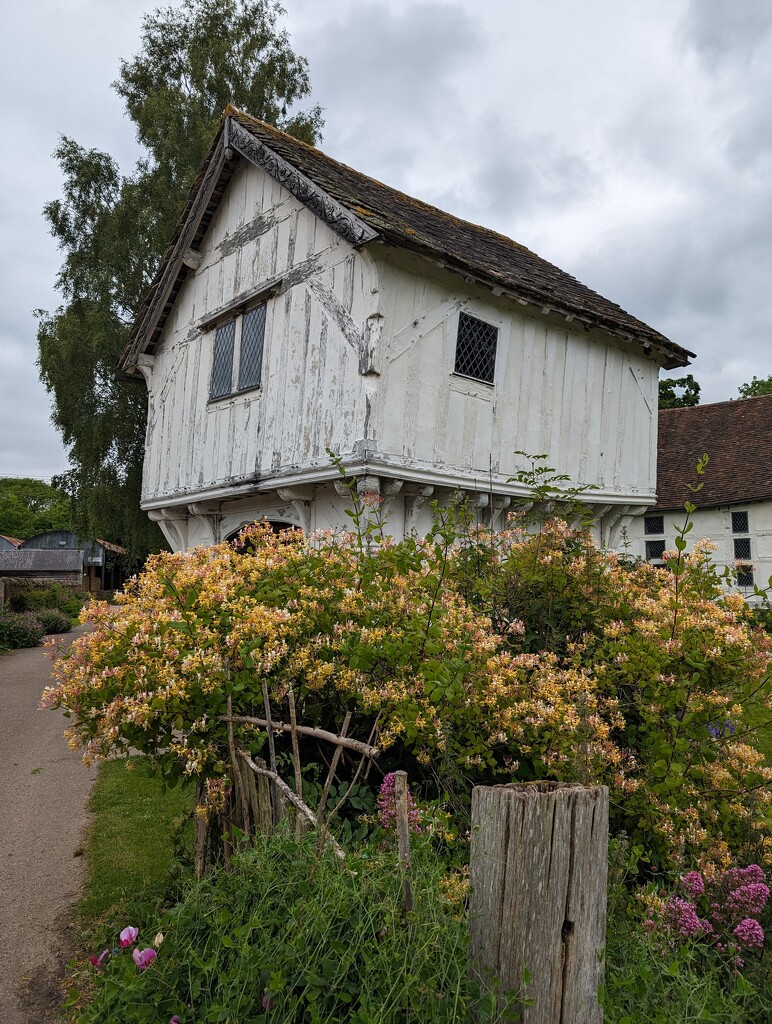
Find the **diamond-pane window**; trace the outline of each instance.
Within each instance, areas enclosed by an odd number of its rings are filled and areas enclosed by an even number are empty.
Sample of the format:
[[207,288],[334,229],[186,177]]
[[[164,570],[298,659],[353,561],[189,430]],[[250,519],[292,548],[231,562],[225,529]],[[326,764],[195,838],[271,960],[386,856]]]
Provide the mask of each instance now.
[[741,587],[750,587],[754,586],[754,577],[752,564],[745,566],[738,567],[736,577],[737,585]]
[[243,318],[239,365],[238,390],[259,387],[261,382],[261,376],[266,315],[266,305],[262,304],[246,313]]
[[658,515],[654,516],[648,516],[644,517],[644,533],[650,535],[658,535],[664,533],[664,516]]
[[665,548],[666,542],[664,540],[645,541],[646,555],[646,560],[649,562],[656,562],[661,561]]
[[749,533],[749,526],[748,511],[739,512],[735,511],[732,514],[732,532],[736,534]]
[[495,367],[496,349],[498,328],[461,311],[459,319],[454,372],[493,385]]
[[217,328],[215,336],[213,365],[210,392],[210,398],[214,399],[231,393],[232,387],[233,354],[234,348],[236,320],[227,323]]
[[736,560],[750,560],[751,556],[751,543],[750,538],[734,538],[734,556]]
[[266,304],[264,303],[217,327],[215,334],[210,394],[211,401],[251,389],[259,388],[261,384],[266,320]]

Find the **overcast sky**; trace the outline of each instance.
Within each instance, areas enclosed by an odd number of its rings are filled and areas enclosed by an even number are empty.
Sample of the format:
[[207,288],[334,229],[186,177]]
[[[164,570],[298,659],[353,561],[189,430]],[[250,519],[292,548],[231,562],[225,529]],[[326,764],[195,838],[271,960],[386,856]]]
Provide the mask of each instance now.
[[[760,0],[339,0],[286,0],[288,27],[295,50],[309,59],[314,98],[325,110],[323,149],[330,155],[415,196],[515,238],[697,355],[691,370],[702,385],[702,402],[736,398],[738,383],[772,374],[769,337],[772,311],[772,5]],[[30,0],[4,7],[4,53],[0,68],[0,119],[5,157],[0,166],[0,475],[50,476],[67,468],[67,456],[50,421],[50,398],[37,380],[34,308],[55,309],[54,280],[60,259],[41,214],[43,203],[57,196],[62,183],[51,155],[60,132],[112,154],[128,172],[138,155],[131,126],[110,84],[139,46],[142,15],[161,4],[145,0]]]

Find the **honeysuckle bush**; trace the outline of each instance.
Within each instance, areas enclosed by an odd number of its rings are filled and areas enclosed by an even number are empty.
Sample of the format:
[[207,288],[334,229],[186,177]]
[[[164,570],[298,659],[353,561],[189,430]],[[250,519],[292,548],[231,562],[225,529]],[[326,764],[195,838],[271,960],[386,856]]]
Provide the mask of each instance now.
[[[304,724],[337,728],[347,710],[354,711],[354,727],[366,738],[375,727],[374,741],[380,749],[402,751],[444,786],[518,772],[517,751],[558,764],[561,756],[591,777],[601,771],[610,749],[606,718],[614,715],[614,702],[601,701],[587,670],[560,667],[556,656],[510,652],[487,618],[464,600],[447,571],[455,538],[382,543],[365,557],[351,536],[305,539],[294,536],[277,537],[257,526],[241,551],[227,544],[185,553],[155,555],[114,606],[93,601],[84,616],[93,627],[56,661],[57,684],[44,695],[44,705],[64,708],[71,718],[70,739],[90,761],[133,748],[152,755],[167,777],[185,774],[209,781],[209,792],[220,795],[228,770],[228,728],[223,720],[230,697],[234,717],[262,713],[261,681],[268,681],[274,720],[287,717],[290,687]],[[236,726],[238,743],[255,753],[262,750],[264,735],[248,725]],[[602,705],[602,715],[577,715],[577,705]]]
[[[397,542],[368,529],[327,536],[274,535],[265,527],[251,527],[242,543],[154,556],[113,606],[92,602],[84,616],[93,627],[56,661],[56,683],[44,695],[45,706],[64,708],[71,718],[69,737],[89,761],[133,748],[151,754],[168,780],[191,775],[199,784],[202,815],[223,812],[231,785],[227,707],[238,717],[264,715],[263,684],[267,684],[273,719],[288,721],[291,695],[301,723],[339,731],[345,712],[352,712],[350,731],[383,751],[378,765],[407,767],[425,798],[443,799],[462,818],[473,783],[544,778],[608,783],[612,791],[612,826],[643,843],[651,869],[728,864],[734,856],[769,864],[770,768],[752,745],[752,726],[770,720],[770,639],[751,625],[743,598],[724,594],[705,545],[672,553],[669,571],[634,565],[596,547],[588,534],[554,517],[536,527],[517,514],[503,533],[467,529],[453,513],[438,514],[431,537]],[[236,722],[233,742],[251,754],[265,756],[265,731]],[[354,776],[356,763],[344,755],[338,774]],[[285,733],[277,738],[279,760],[290,757]]]
[[[500,632],[506,636],[517,616],[526,617],[525,642],[535,647],[551,636],[563,653],[560,669],[587,672],[601,701],[616,701],[616,713],[625,723],[609,732],[616,754],[608,757],[600,777],[611,786],[611,828],[626,832],[633,842],[642,844],[651,868],[680,868],[710,864],[729,865],[735,855],[769,864],[772,853],[769,832],[772,770],[753,744],[755,734],[772,723],[770,669],[772,649],[768,635],[754,625],[751,613],[742,596],[724,592],[723,579],[711,561],[712,543],[699,540],[687,554],[682,535],[680,549],[666,554],[666,571],[647,564],[628,564],[624,557],[597,549],[588,535],[552,519],[533,535],[516,529],[475,544],[462,555],[461,589],[477,602],[485,601]],[[550,757],[564,758],[562,752],[549,752],[544,756],[551,771]],[[526,616],[529,603],[538,612],[533,622]]]

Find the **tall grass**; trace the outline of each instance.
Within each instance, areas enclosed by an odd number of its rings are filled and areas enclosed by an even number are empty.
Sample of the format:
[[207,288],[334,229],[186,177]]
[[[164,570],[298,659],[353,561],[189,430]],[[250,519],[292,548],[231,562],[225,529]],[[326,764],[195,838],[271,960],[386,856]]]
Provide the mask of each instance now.
[[[372,851],[349,855],[343,865],[329,852],[320,853],[313,834],[299,841],[283,833],[257,840],[253,848],[236,859],[231,873],[219,872],[188,887],[181,901],[152,925],[164,934],[156,959],[148,970],[139,972],[125,949],[115,954],[104,969],[91,1004],[78,1019],[84,1024],[120,1019],[123,1024],[170,1019],[175,1013],[182,1022],[228,1021],[234,1024],[269,1020],[272,1024],[424,1024],[491,1020],[492,1005],[479,1002],[478,992],[467,976],[467,929],[463,906],[443,895],[444,867],[427,843],[415,850],[413,880],[415,910],[404,915],[400,872],[394,852]],[[153,936],[140,936],[141,947]],[[498,1019],[517,1019],[512,1013]]]

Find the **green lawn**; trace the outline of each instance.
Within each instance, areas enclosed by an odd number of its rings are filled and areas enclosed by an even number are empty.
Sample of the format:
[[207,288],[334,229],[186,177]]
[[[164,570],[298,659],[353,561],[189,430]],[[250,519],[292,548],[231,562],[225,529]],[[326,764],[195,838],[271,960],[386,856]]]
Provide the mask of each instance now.
[[184,825],[193,807],[193,788],[189,785],[164,790],[161,780],[152,772],[148,758],[136,757],[131,759],[106,762],[101,766],[90,803],[93,821],[86,838],[87,877],[84,895],[79,905],[79,915],[85,928],[91,931],[103,924],[107,926],[121,924],[126,905],[135,903],[144,890],[167,883],[172,865],[175,841],[185,843],[193,832],[190,823]]

